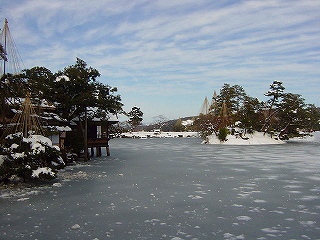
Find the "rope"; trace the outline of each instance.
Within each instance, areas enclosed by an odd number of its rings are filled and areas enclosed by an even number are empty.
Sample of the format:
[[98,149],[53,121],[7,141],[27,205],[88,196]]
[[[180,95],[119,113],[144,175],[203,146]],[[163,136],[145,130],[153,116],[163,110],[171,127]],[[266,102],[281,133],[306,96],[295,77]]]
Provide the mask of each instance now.
[[32,132],[32,134],[36,134],[45,136],[44,130],[41,123],[40,118],[36,113],[30,99],[30,95],[28,92],[25,100],[21,106],[18,112],[16,113],[8,127],[6,129],[1,139],[2,139],[8,135],[11,134],[19,132],[23,133],[23,137],[28,137],[28,133]]
[[20,62],[24,68],[25,68],[21,57],[19,53],[13,38],[10,32],[10,30],[8,24],[7,19],[5,19],[5,22],[2,30],[0,34],[0,41],[4,51],[6,55],[6,62],[5,60],[1,61],[1,65],[0,74],[1,75],[5,73],[17,74],[21,72],[22,68],[21,69]]

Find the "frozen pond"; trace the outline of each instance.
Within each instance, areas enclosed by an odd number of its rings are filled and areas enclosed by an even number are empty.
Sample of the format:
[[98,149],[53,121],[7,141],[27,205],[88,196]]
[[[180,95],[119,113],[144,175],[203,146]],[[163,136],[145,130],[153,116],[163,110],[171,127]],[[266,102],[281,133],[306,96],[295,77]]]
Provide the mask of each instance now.
[[53,185],[17,190],[1,189],[0,198],[0,239],[172,239],[320,239],[320,143],[293,143],[281,145],[241,146],[200,145],[200,139],[114,139],[111,143],[111,157],[94,158],[86,164],[69,167],[60,173],[58,180]]

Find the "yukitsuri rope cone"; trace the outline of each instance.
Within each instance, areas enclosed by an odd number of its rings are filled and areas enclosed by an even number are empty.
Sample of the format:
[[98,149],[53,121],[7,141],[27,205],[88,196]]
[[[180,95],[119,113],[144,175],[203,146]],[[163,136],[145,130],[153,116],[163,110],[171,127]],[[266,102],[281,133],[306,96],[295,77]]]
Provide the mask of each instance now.
[[35,112],[34,107],[30,99],[30,93],[28,92],[25,99],[20,108],[17,112],[13,118],[11,122],[7,127],[1,139],[5,138],[7,135],[12,134],[19,132],[21,132],[25,138],[28,137],[29,134],[44,135],[44,130],[42,127],[39,115]]

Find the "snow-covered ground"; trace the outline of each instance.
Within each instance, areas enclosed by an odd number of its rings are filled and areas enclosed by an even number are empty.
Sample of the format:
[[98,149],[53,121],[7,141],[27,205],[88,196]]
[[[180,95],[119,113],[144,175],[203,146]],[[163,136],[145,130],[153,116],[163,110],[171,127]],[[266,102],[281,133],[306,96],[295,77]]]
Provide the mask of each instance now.
[[320,132],[315,132],[305,137],[293,138],[287,141],[283,141],[273,137],[268,134],[265,134],[261,132],[256,132],[252,134],[247,134],[242,137],[242,138],[238,135],[230,135],[230,133],[227,137],[227,141],[221,142],[220,141],[217,136],[213,135],[209,136],[207,141],[202,142],[204,143],[211,144],[237,145],[250,145],[279,144],[283,144],[289,142],[320,142]]
[[252,134],[247,134],[241,137],[238,135],[230,135],[230,133],[227,137],[227,141],[220,142],[220,141],[217,136],[213,135],[212,135],[208,137],[208,141],[206,143],[211,144],[215,144],[236,145],[252,145],[273,144],[282,144],[286,142],[284,141],[273,138],[269,135],[261,132],[256,132]]
[[199,133],[197,132],[170,132],[154,131],[150,132],[144,131],[140,131],[136,132],[130,132],[124,133],[121,135],[122,137],[133,138],[139,138],[143,139],[150,138],[178,138],[195,137],[199,137]]
[[307,135],[303,137],[301,137],[293,138],[287,141],[288,142],[302,142],[300,143],[307,142],[311,143],[314,142],[320,142],[320,131],[316,131],[318,132],[314,132],[309,135]]
[[320,229],[320,160],[320,142],[303,142],[274,145],[251,145],[241,146],[220,144],[214,145],[200,144],[201,139],[195,138],[138,139],[114,139],[110,140],[111,157],[94,158],[89,162],[68,167],[58,174],[58,180],[50,185],[24,188],[0,188],[0,228],[2,240],[15,239],[160,239],[178,240],[187,239],[319,239]]

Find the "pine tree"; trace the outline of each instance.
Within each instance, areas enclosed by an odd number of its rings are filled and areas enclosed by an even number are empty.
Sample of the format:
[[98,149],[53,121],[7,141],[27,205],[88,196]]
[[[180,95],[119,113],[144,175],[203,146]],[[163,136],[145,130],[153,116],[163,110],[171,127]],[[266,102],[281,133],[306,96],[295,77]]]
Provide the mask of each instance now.
[[133,107],[132,107],[131,111],[127,114],[129,118],[129,124],[131,124],[131,126],[135,129],[140,125],[143,120],[143,113],[140,109],[139,107],[135,106]]
[[267,102],[267,108],[268,108],[266,113],[267,113],[264,124],[261,130],[265,132],[266,132],[270,129],[272,122],[272,118],[279,110],[279,103],[280,103],[283,96],[284,96],[284,92],[285,88],[282,84],[282,82],[275,80],[270,86],[270,88],[264,95],[270,98],[269,99]]

